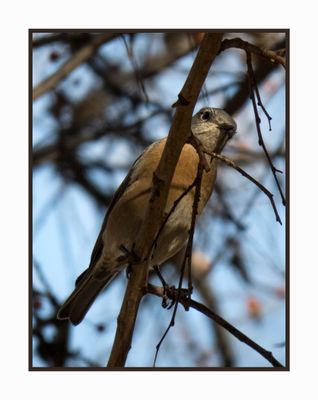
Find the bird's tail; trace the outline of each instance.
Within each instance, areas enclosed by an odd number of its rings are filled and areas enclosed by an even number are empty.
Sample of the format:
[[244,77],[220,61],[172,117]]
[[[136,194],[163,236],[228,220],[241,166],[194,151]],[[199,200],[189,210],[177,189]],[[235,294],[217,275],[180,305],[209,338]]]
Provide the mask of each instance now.
[[99,293],[101,292],[104,287],[108,285],[113,278],[117,275],[117,271],[113,270],[106,276],[101,280],[95,278],[90,270],[80,281],[74,290],[58,311],[57,318],[61,320],[68,319],[74,325],[78,325],[83,319],[87,312]]

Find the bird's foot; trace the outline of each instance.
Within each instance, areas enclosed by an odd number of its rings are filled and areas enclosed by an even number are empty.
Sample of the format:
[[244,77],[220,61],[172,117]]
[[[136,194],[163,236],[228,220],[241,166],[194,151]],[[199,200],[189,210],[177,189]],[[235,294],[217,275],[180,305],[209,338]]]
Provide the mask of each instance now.
[[122,264],[128,264],[126,271],[126,275],[128,279],[130,278],[133,264],[137,264],[140,260],[139,256],[135,253],[134,248],[135,243],[134,245],[133,243],[132,249],[128,250],[124,245],[120,245],[119,248],[124,254],[122,255],[117,258],[117,262],[121,263]]
[[160,271],[159,266],[155,265],[153,268],[160,280],[163,287],[164,293],[163,291],[162,307],[165,308],[171,308],[173,304],[172,305],[170,304],[169,306],[169,300],[168,291],[170,290],[170,286],[168,285]]
[[[164,288],[164,293],[162,302],[162,306],[165,308],[170,309],[174,306],[176,302],[178,302],[181,297],[188,297],[190,296],[188,288],[181,288],[179,289],[174,286],[167,286],[165,287]],[[169,303],[170,300],[170,305]]]

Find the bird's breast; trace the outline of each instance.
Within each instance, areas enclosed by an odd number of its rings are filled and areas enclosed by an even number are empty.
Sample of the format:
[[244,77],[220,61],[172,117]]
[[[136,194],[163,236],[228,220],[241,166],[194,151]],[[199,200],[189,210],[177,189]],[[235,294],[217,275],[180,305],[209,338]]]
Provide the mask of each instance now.
[[[154,172],[157,168],[161,151],[160,147],[164,147],[164,141],[160,141],[158,145],[151,148],[143,155],[133,171],[132,178],[122,195],[111,210],[103,237],[105,253],[105,258],[110,260],[115,259],[122,255],[120,248],[124,246],[127,250],[131,250],[144,220],[151,193]],[[169,190],[165,211],[165,216],[169,216],[160,228],[160,233],[155,245],[152,263],[159,265],[177,253],[185,244],[191,224],[195,188],[189,189],[197,175],[199,157],[194,148],[186,143],[181,154]],[[201,186],[199,208],[197,212],[201,212],[212,191],[216,174],[216,166],[211,169],[208,173],[204,172]]]

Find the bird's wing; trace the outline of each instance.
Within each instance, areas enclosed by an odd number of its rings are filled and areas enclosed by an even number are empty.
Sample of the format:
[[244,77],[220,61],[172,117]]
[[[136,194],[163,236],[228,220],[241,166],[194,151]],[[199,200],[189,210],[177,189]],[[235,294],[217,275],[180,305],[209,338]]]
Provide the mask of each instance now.
[[127,188],[133,183],[132,176],[136,167],[137,167],[143,155],[154,147],[158,143],[166,139],[161,139],[146,148],[142,154],[136,159],[127,175],[116,191],[114,195],[106,212],[102,226],[92,252],[89,267],[79,275],[75,282],[76,286],[78,285],[87,274],[95,265],[102,253],[103,247],[103,243],[102,236],[107,224],[108,218],[112,210]]

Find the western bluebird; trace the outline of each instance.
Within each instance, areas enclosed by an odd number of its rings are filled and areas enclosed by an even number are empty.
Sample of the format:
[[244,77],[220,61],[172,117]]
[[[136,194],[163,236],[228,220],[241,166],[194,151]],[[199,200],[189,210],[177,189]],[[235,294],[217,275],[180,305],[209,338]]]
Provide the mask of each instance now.
[[[133,251],[133,244],[144,218],[153,182],[153,175],[159,163],[166,142],[165,138],[151,144],[136,160],[122,183],[116,192],[108,209],[98,237],[91,256],[89,267],[77,278],[75,289],[62,306],[58,313],[58,319],[68,319],[75,325],[80,323],[97,296],[123,268],[129,264],[127,254]],[[187,240],[191,222],[194,192],[194,187],[179,202],[169,217],[160,234],[150,262],[151,267],[162,264],[182,249]],[[191,131],[207,152],[221,152],[228,140],[232,137],[236,130],[236,123],[223,109],[204,107],[192,118]],[[165,212],[169,213],[175,202],[186,191],[196,178],[199,159],[197,152],[193,146],[187,143],[183,148],[173,176],[169,191]],[[209,157],[209,171],[204,171],[202,176],[198,214],[201,213],[213,190],[217,169],[217,159]]]

